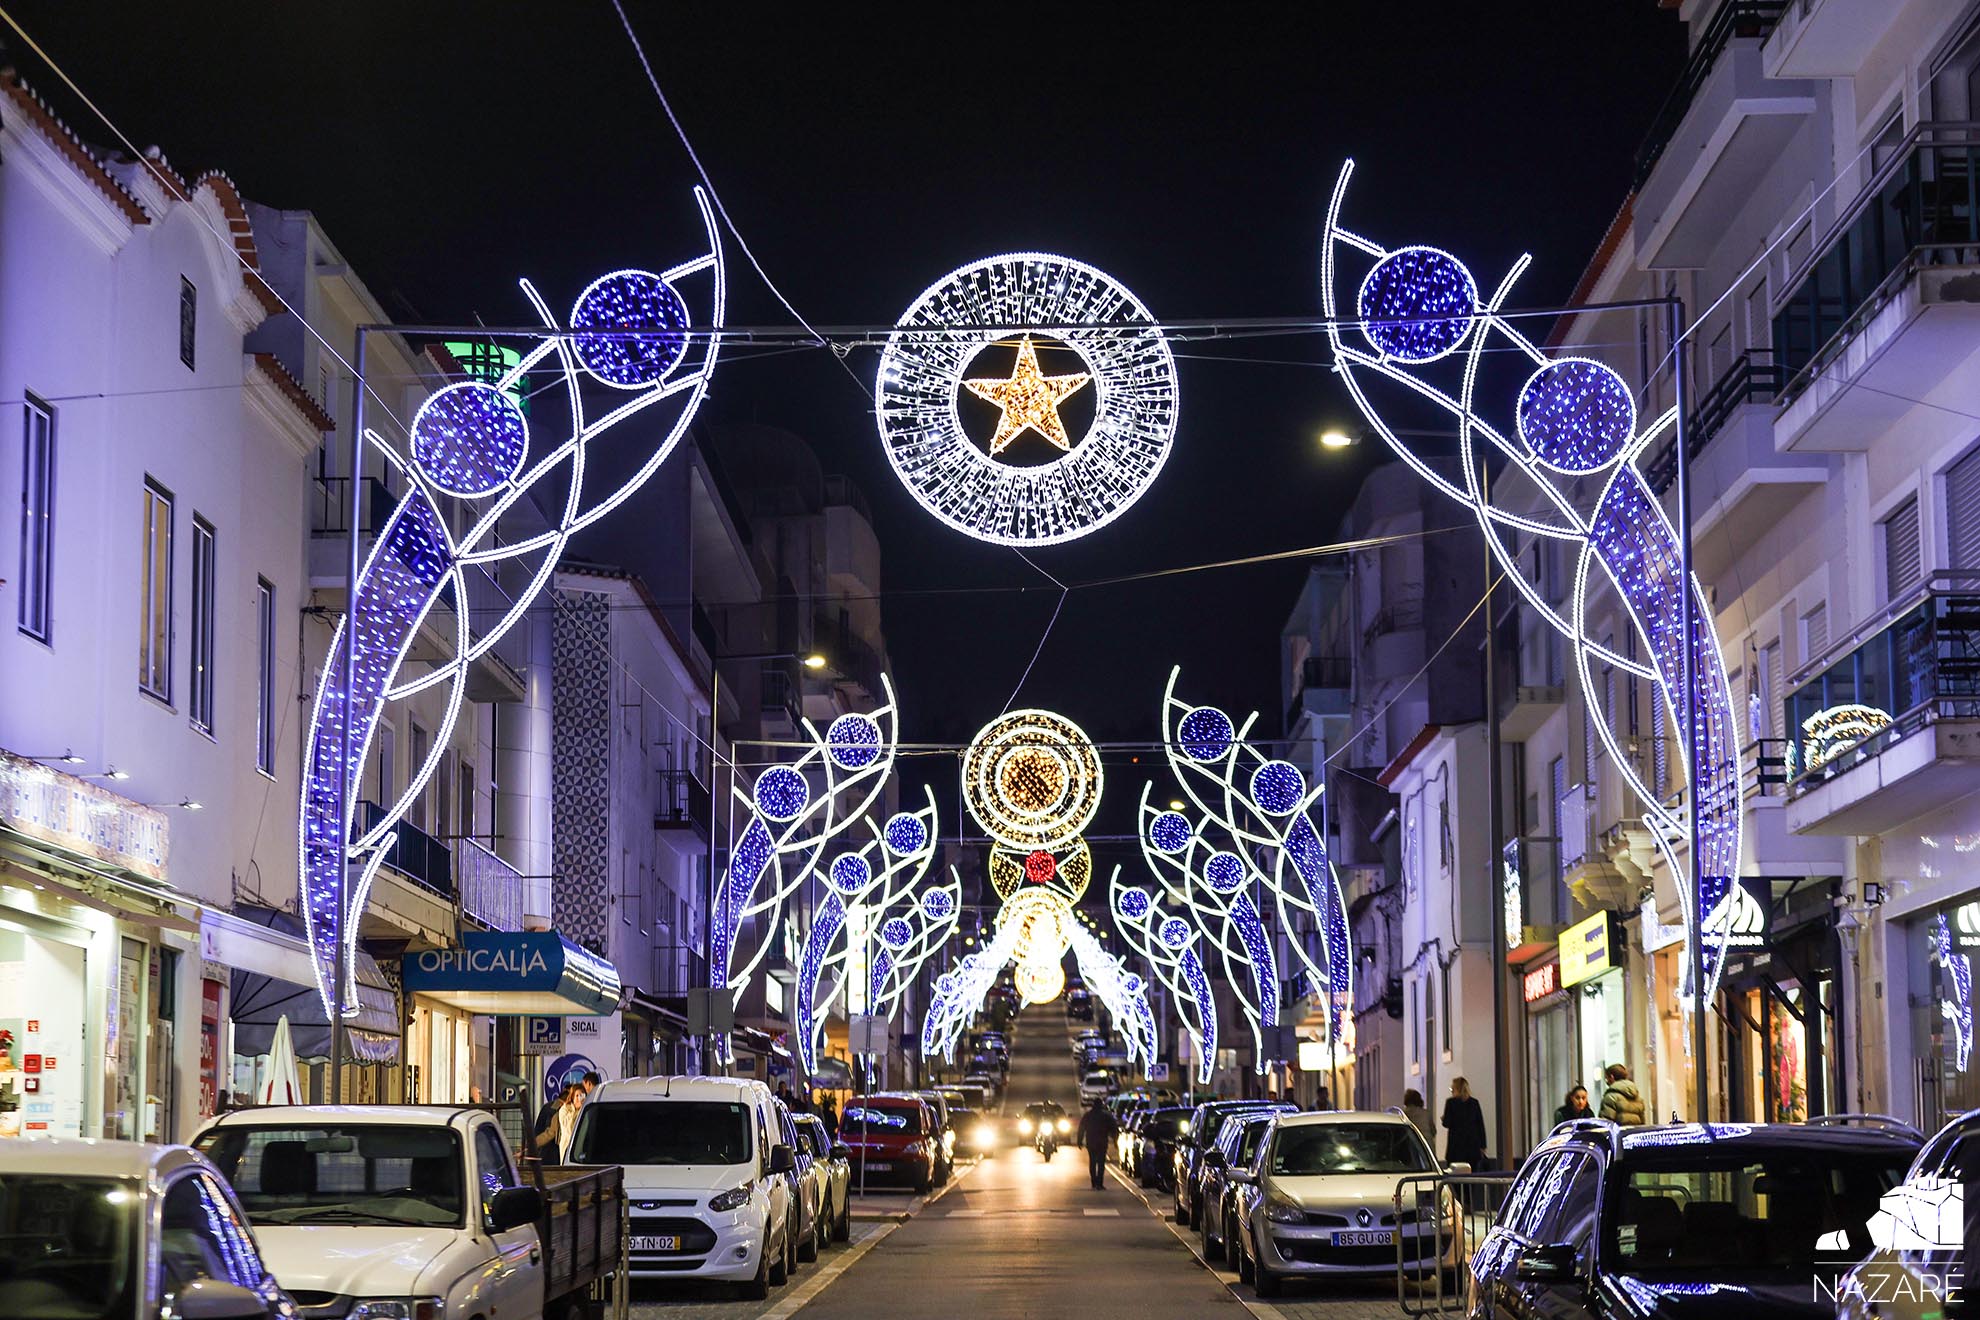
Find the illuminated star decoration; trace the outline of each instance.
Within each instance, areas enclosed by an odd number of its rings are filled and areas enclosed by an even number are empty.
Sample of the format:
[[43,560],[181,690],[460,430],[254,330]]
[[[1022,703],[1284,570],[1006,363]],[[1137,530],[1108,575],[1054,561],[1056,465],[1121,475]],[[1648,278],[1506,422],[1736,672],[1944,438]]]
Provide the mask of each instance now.
[[[900,318],[880,357],[875,390],[877,424],[888,460],[911,495],[939,520],[977,539],[1018,547],[1072,541],[1110,523],[1141,497],[1160,471],[1170,451],[1177,419],[1177,380],[1173,356],[1155,318],[1126,288],[1097,268],[1064,257],[1019,252],[980,260],[947,274],[922,293]],[[1038,393],[1024,399],[1025,363],[1009,380],[966,382],[962,376],[976,356],[1027,326],[1050,326],[1052,335],[1081,358],[1096,393],[1093,419],[1080,443],[1071,446],[1056,415],[1055,390],[1073,377],[1038,377],[1035,354],[1029,368]],[[964,433],[957,406],[962,391],[979,385],[1020,388],[998,429],[1002,441],[1006,426],[1037,429],[1062,450],[1045,463],[1020,466],[993,456]]]
[[[725,271],[713,213],[705,193],[694,191],[707,237],[706,252],[660,273],[626,269],[602,276],[578,295],[565,330],[528,280],[520,287],[547,329],[496,381],[448,384],[420,405],[401,444],[367,428],[361,440],[397,474],[406,492],[381,528],[354,585],[351,609],[335,633],[311,711],[300,800],[299,874],[302,904],[315,979],[327,1012],[359,1013],[355,939],[377,869],[389,859],[399,825],[443,762],[466,694],[468,674],[539,601],[570,538],[601,519],[634,494],[667,458],[697,412],[715,370],[719,341],[711,334],[691,343],[684,284],[708,278],[709,325],[724,325]],[[405,788],[381,810],[357,817],[361,777],[387,704],[442,685],[448,697],[423,762],[412,766]],[[590,446],[616,425],[668,400],[676,407],[645,456],[618,485],[602,488],[587,462]],[[514,396],[523,377],[552,359],[562,378],[569,417],[569,436],[532,451],[529,427]],[[543,495],[552,526],[540,534],[504,542],[498,522],[517,502],[562,485],[562,496]],[[470,612],[490,575],[505,561],[524,566],[505,610]],[[453,601],[440,627],[450,635],[445,660],[413,659],[412,643],[439,603]],[[389,1057],[395,1042],[355,1032],[354,1047],[361,1057]],[[468,515],[458,534],[440,512],[449,500]],[[347,865],[358,868],[344,902],[338,894]],[[340,947],[347,972],[340,993],[334,975]]]
[[999,454],[1026,430],[1034,430],[1061,451],[1068,451],[1072,445],[1058,410],[1059,403],[1089,383],[1091,374],[1083,372],[1048,377],[1041,374],[1032,337],[1027,333],[1022,339],[1010,378],[974,378],[962,382],[972,393],[999,406],[1002,411],[989,447],[992,456]]
[[[1425,481],[1472,511],[1505,578],[1536,614],[1571,642],[1577,678],[1612,770],[1643,805],[1647,829],[1672,877],[1688,876],[1678,857],[1692,840],[1694,808],[1701,894],[1679,880],[1686,931],[1699,936],[1707,1000],[1714,994],[1726,954],[1725,930],[1706,921],[1732,894],[1741,852],[1742,819],[1737,724],[1711,606],[1696,578],[1685,582],[1678,533],[1635,464],[1652,442],[1675,425],[1675,407],[1639,429],[1633,394],[1617,372],[1593,358],[1549,357],[1500,312],[1529,259],[1522,257],[1487,296],[1458,259],[1433,247],[1392,249],[1340,227],[1342,204],[1355,165],[1344,161],[1329,204],[1321,242],[1321,293],[1326,329],[1339,373],[1371,428]],[[1692,789],[1679,803],[1645,783],[1613,732],[1621,723],[1591,671],[1593,662],[1649,684],[1675,726],[1684,723],[1686,650],[1695,657],[1690,695],[1697,715],[1694,739],[1675,739]],[[1420,457],[1384,419],[1369,390],[1378,383],[1407,399],[1444,409],[1457,426],[1460,476],[1454,481]],[[1481,417],[1474,398],[1485,350],[1495,339],[1533,368],[1514,403],[1512,432]],[[1565,614],[1548,602],[1518,560],[1526,544],[1543,539],[1560,541],[1577,551],[1571,604]],[[1587,620],[1591,568],[1609,578],[1640,648],[1597,644]],[[1534,491],[1546,507],[1535,517],[1493,504],[1480,484],[1481,458],[1505,464],[1493,489]],[[1343,253],[1371,263],[1348,314],[1342,312],[1336,286]],[[1456,362],[1439,382],[1420,369],[1447,357]],[[1690,594],[1691,637],[1685,637],[1686,592]]]

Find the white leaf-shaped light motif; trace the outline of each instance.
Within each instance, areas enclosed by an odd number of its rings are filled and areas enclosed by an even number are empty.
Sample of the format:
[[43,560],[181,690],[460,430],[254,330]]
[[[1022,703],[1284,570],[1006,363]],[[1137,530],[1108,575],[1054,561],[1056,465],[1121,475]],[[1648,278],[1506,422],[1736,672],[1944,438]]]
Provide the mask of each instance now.
[[1085,986],[1106,1008],[1115,1027],[1126,1043],[1129,1060],[1157,1061],[1159,1044],[1153,1015],[1147,1002],[1145,983],[1141,977],[1127,968],[1121,959],[1108,952],[1083,924],[1076,923],[1070,933],[1070,943]]
[[[362,441],[398,475],[406,492],[380,529],[354,586],[349,612],[335,633],[312,710],[300,803],[299,886],[315,977],[328,1013],[358,1014],[355,939],[375,875],[396,840],[398,826],[443,762],[465,698],[470,668],[493,649],[541,597],[570,538],[603,518],[637,491],[671,453],[704,399],[721,347],[715,334],[694,335],[682,285],[709,277],[709,327],[725,325],[725,269],[710,200],[694,189],[709,244],[705,253],[661,272],[619,270],[596,281],[579,295],[566,330],[527,280],[521,287],[545,325],[545,335],[495,382],[459,382],[436,392],[418,410],[401,447],[368,428]],[[423,762],[412,766],[403,792],[359,818],[359,785],[386,704],[434,687],[445,687],[446,703]],[[632,473],[606,490],[587,474],[588,448],[610,429],[656,405],[671,401],[676,411]],[[564,381],[570,416],[569,436],[534,451],[522,408],[511,396],[525,376],[553,360]],[[546,482],[564,485],[552,528],[506,543],[497,534],[502,516]],[[449,658],[403,673],[417,633],[450,597]],[[498,617],[469,613],[488,574],[511,562],[527,565],[525,580]],[[354,1032],[351,1046],[362,1057],[387,1057],[397,1043]],[[594,416],[586,410],[586,381],[617,391],[610,406]],[[469,513],[466,529],[457,535],[439,513],[446,498]],[[348,895],[339,897],[346,866],[359,868]],[[334,974],[341,950],[346,975],[339,989]]]
[[[738,815],[748,820],[713,897],[710,942],[711,985],[717,991],[741,992],[774,946],[789,899],[825,864],[848,859],[836,884],[827,872],[823,877],[836,893],[856,892],[853,871],[870,863],[863,852],[838,853],[835,842],[875,809],[895,764],[898,742],[897,712],[890,680],[883,674],[884,704],[870,714],[841,714],[822,735],[808,718],[801,723],[810,746],[796,761],[768,766],[749,787],[734,786]],[[932,808],[926,817],[907,815],[926,831],[919,849],[932,853],[934,836]],[[747,924],[763,937],[745,952],[738,948]],[[815,1037],[814,1024],[801,1024],[798,1037],[805,1050]],[[727,1038],[717,1038],[717,1052],[728,1058]],[[845,908],[836,909],[841,927]]]
[[1154,786],[1145,786],[1139,811],[1139,840],[1169,919],[1186,921],[1201,938],[1193,944],[1202,957],[1216,956],[1257,1045],[1258,1067],[1265,1065],[1262,1029],[1279,1025],[1279,960],[1264,923],[1270,913],[1281,930],[1314,929],[1317,952],[1300,939],[1286,942],[1307,980],[1328,1000],[1328,1031],[1341,1032],[1352,989],[1352,960],[1344,902],[1312,812],[1324,792],[1324,784],[1308,785],[1297,766],[1268,756],[1247,739],[1257,714],[1237,726],[1220,708],[1188,705],[1174,695],[1180,670],[1173,670],[1164,696],[1162,727],[1166,757],[1185,798],[1183,808],[1158,808],[1149,800]]
[[979,949],[958,959],[952,968],[938,976],[924,1019],[922,1038],[923,1058],[939,1054],[953,1061],[956,1044],[976,1014],[1004,967],[1014,959],[1022,937],[1022,927],[1016,922],[1000,924],[991,940]]
[[[1698,921],[1697,905],[1709,919],[1734,892],[1743,829],[1737,725],[1725,665],[1706,595],[1697,580],[1684,581],[1679,535],[1635,463],[1677,420],[1674,407],[1639,429],[1633,394],[1617,372],[1592,358],[1549,357],[1500,311],[1529,259],[1522,257],[1487,297],[1455,256],[1427,247],[1388,248],[1341,227],[1341,209],[1354,165],[1344,162],[1328,207],[1321,245],[1321,292],[1327,330],[1338,371],[1371,428],[1425,481],[1472,511],[1506,580],[1531,609],[1571,642],[1578,679],[1589,709],[1605,713],[1588,724],[1609,753],[1609,766],[1644,805],[1644,820],[1673,877],[1688,875],[1677,859],[1693,835],[1692,802],[1672,800],[1640,778],[1634,758],[1616,743],[1617,712],[1605,710],[1607,685],[1591,680],[1591,662],[1650,683],[1677,728],[1684,726],[1686,651],[1692,654],[1690,698],[1697,715],[1693,737],[1674,739],[1695,800],[1700,896],[1679,883],[1687,932],[1700,932],[1706,999],[1714,994],[1725,956],[1727,926]],[[1418,405],[1426,402],[1450,415],[1460,448],[1456,482],[1417,454],[1385,420],[1369,392],[1378,382]],[[1487,422],[1474,407],[1478,375],[1487,346],[1522,354],[1533,368],[1515,402],[1512,428]],[[1570,606],[1559,612],[1517,561],[1526,544],[1549,539],[1577,551]],[[1607,576],[1641,645],[1616,649],[1589,636],[1587,616],[1592,568]],[[1481,461],[1488,455],[1506,467],[1496,487],[1533,492],[1545,507],[1534,517],[1495,505],[1481,485]],[[1336,288],[1345,258],[1368,266],[1350,308],[1340,308]],[[1447,381],[1435,383],[1420,369],[1448,356]],[[1590,513],[1579,511],[1576,486],[1595,493]]]
[[1202,954],[1202,940],[1192,922],[1163,908],[1144,887],[1122,884],[1120,870],[1116,867],[1110,883],[1110,900],[1118,929],[1127,944],[1166,989],[1196,1047],[1199,1085],[1208,1085],[1213,1075],[1218,1044],[1218,1011],[1212,985]]

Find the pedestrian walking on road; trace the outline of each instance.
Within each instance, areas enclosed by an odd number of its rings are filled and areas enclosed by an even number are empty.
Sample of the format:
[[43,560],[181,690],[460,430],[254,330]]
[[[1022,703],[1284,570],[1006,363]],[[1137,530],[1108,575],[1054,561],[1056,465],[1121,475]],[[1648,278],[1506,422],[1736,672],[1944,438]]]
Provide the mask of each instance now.
[[1425,1106],[1423,1095],[1417,1090],[1412,1088],[1405,1090],[1402,1107],[1403,1113],[1418,1129],[1434,1153],[1436,1143],[1436,1132],[1432,1117]]
[[1564,1104],[1555,1111],[1554,1121],[1556,1125],[1581,1119],[1592,1118],[1596,1116],[1589,1104],[1588,1092],[1585,1087],[1576,1084],[1566,1095]]
[[1481,1106],[1472,1093],[1467,1079],[1461,1076],[1453,1079],[1450,1094],[1443,1111],[1441,1123],[1447,1134],[1445,1159],[1449,1163],[1465,1163],[1475,1171],[1484,1167],[1487,1144],[1487,1134]]
[[1604,1071],[1608,1085],[1601,1102],[1600,1117],[1624,1126],[1645,1124],[1647,1120],[1647,1109],[1640,1092],[1631,1079],[1628,1067],[1621,1063],[1614,1063]]
[[1078,1126],[1077,1139],[1087,1152],[1092,1187],[1097,1190],[1103,1188],[1106,1156],[1119,1126],[1111,1110],[1102,1101],[1096,1100],[1084,1114]]

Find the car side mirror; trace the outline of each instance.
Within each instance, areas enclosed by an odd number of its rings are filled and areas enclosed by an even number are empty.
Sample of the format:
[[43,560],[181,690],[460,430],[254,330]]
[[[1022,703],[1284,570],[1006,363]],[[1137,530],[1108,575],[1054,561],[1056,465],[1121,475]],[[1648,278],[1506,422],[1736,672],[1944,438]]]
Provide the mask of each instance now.
[[771,1148],[767,1172],[772,1175],[788,1174],[795,1170],[795,1160],[793,1152],[788,1145],[779,1144]]
[[487,1219],[490,1229],[495,1232],[503,1232],[523,1225],[537,1223],[543,1216],[542,1194],[534,1187],[518,1186],[500,1189],[488,1202]]
[[1226,1160],[1224,1154],[1219,1150],[1213,1148],[1205,1152],[1202,1158],[1206,1168],[1214,1171],[1226,1168]]
[[208,1278],[202,1278],[189,1283],[172,1296],[162,1313],[166,1320],[266,1320],[274,1314],[268,1301],[254,1291],[234,1283]]
[[1568,1281],[1574,1278],[1577,1272],[1575,1247],[1571,1244],[1562,1243],[1530,1246],[1519,1256],[1515,1271],[1516,1280],[1524,1282],[1555,1283]]
[[1473,1166],[1470,1162],[1458,1161],[1454,1162],[1446,1162],[1443,1167],[1447,1173],[1467,1175],[1473,1173]]
[[1257,1180],[1256,1174],[1249,1169],[1233,1168],[1227,1174],[1228,1181],[1234,1184],[1245,1185],[1254,1185]]
[[849,1160],[851,1152],[849,1146],[842,1142],[837,1142],[830,1147],[829,1156],[835,1160]]

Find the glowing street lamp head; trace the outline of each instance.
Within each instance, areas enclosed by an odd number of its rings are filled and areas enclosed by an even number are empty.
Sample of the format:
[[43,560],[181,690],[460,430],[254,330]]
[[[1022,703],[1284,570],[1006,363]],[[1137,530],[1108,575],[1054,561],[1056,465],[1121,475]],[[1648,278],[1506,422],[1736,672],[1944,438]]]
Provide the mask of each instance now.
[[1356,443],[1355,437],[1345,430],[1338,428],[1330,428],[1320,433],[1319,442],[1322,447],[1335,450],[1350,448]]
[[820,653],[813,652],[805,655],[802,659],[802,663],[807,669],[818,670],[823,668],[828,664],[827,657]]

